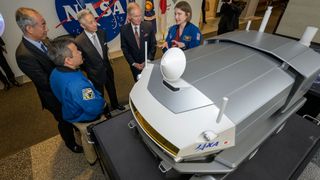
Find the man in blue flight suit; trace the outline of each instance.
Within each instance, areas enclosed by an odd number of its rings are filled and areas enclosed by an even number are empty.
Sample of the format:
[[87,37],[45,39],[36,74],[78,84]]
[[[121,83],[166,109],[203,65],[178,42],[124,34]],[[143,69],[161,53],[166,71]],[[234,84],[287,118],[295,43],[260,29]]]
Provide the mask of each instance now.
[[90,125],[101,121],[100,117],[103,112],[105,101],[100,92],[95,89],[93,85],[82,73],[78,68],[83,62],[81,53],[73,41],[69,39],[59,39],[52,42],[51,47],[49,47],[49,57],[57,66],[52,72],[50,76],[50,84],[53,92],[62,105],[62,114],[64,120],[74,124],[80,131],[83,149],[86,158],[90,164],[94,164],[97,158],[95,151],[92,145],[87,143],[87,127]]

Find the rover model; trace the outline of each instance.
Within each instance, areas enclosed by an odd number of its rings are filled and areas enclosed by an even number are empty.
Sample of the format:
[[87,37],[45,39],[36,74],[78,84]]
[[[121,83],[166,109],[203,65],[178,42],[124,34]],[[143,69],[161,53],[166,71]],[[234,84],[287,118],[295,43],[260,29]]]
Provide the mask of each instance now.
[[283,37],[262,32],[249,30],[228,33],[208,40],[201,46],[185,51],[175,48],[169,49],[163,56],[161,60],[149,63],[143,71],[139,80],[134,86],[130,93],[130,106],[135,119],[130,124],[136,126],[143,140],[150,150],[162,160],[159,166],[161,171],[167,172],[173,169],[180,174],[195,174],[191,179],[200,178],[204,179],[231,172],[242,162],[255,154],[263,142],[271,135],[279,132],[286,122],[287,118],[298,110],[305,102],[304,95],[320,72],[320,55],[309,47],[297,41]]

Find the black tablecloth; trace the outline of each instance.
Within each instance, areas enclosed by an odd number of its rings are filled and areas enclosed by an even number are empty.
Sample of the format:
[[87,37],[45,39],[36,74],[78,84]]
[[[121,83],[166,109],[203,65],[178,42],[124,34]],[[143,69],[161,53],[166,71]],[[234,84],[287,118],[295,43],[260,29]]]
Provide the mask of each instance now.
[[[249,179],[258,180],[278,180],[293,178],[299,175],[306,165],[319,145],[320,131],[319,127],[297,115],[293,115],[289,119],[286,126],[280,133],[269,138],[260,148],[257,154],[249,161],[244,162],[234,172],[229,174],[226,179],[231,180],[251,180]],[[97,148],[103,165],[108,171],[112,179],[131,180],[155,180],[166,179],[166,176],[159,171],[158,166],[159,162],[141,141],[139,137],[133,131],[128,128],[127,124],[133,118],[130,111],[108,121],[98,124],[92,128],[96,141]],[[186,179],[185,175],[175,179]]]

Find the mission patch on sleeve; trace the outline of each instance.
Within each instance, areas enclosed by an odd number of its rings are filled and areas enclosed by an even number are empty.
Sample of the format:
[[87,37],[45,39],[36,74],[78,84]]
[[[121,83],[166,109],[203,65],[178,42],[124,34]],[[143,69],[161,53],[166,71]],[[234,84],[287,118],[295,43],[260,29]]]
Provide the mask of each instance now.
[[95,96],[94,91],[90,88],[84,88],[86,89],[82,89],[82,92],[83,100],[90,100],[95,98]]

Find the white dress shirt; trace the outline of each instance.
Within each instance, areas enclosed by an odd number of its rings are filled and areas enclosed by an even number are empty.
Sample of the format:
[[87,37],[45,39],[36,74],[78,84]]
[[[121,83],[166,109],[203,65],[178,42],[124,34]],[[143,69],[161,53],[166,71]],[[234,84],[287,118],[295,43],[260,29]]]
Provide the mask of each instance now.
[[137,31],[140,38],[140,25],[133,25],[131,22],[132,30],[133,28],[133,33],[135,33],[135,27],[137,27]]
[[85,29],[84,31],[85,33],[90,40],[93,45],[94,45],[93,35],[94,37],[94,34],[98,42],[98,44],[102,50],[102,46],[101,46],[99,38],[95,32],[93,33],[87,32]]

